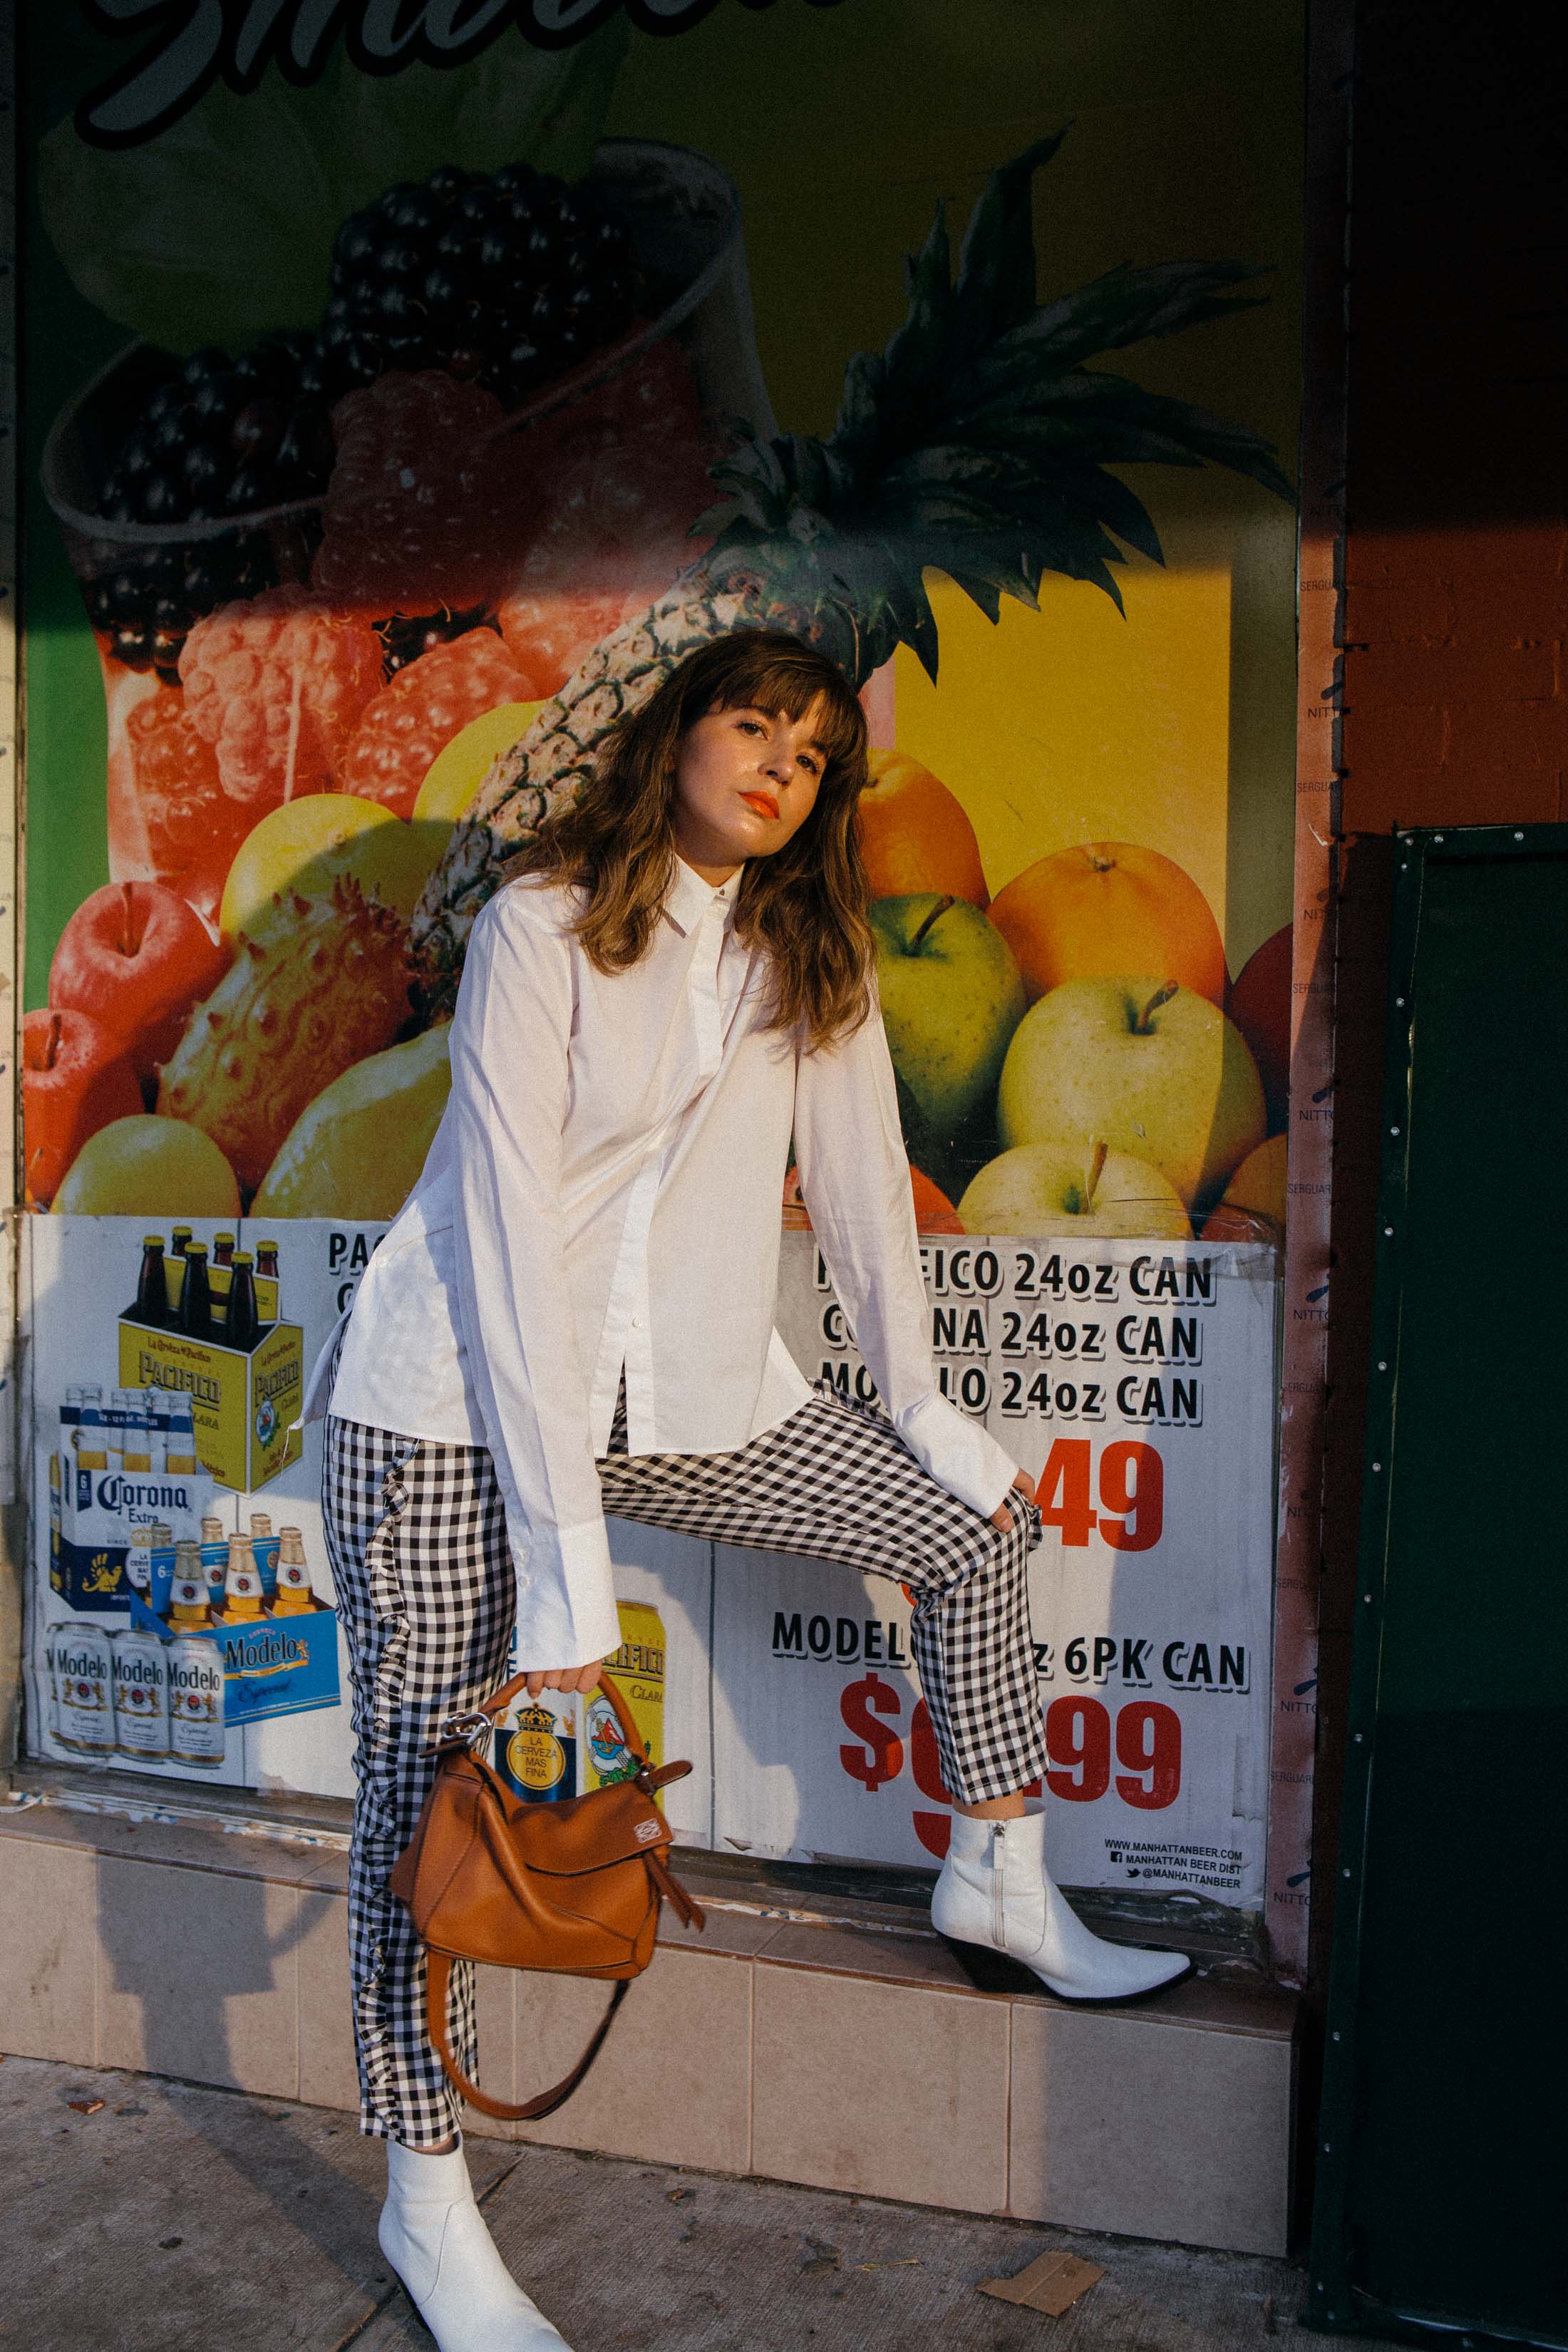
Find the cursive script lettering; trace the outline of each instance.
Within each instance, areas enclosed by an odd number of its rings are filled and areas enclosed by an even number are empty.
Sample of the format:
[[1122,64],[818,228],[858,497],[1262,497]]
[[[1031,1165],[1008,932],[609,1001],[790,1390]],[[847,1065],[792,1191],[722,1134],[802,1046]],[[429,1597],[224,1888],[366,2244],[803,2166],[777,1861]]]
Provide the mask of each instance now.
[[[102,29],[122,37],[149,36],[128,64],[89,93],[76,111],[76,126],[86,142],[105,148],[142,144],[182,118],[218,79],[241,95],[254,89],[270,61],[297,87],[315,81],[324,69],[335,35],[353,65],[374,76],[392,73],[415,61],[447,68],[466,62],[510,29],[537,49],[560,49],[581,42],[622,9],[635,27],[666,37],[690,28],[710,14],[720,0],[82,0],[87,15]],[[776,0],[740,0],[751,10],[772,6]],[[840,0],[805,0],[818,8],[838,5]]]

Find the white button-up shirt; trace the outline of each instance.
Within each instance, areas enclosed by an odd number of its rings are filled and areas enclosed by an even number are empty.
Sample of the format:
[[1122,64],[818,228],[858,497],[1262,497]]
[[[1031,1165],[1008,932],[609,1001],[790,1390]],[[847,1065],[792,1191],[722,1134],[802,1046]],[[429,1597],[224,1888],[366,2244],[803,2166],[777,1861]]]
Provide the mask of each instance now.
[[[620,1643],[595,1455],[605,1453],[623,1369],[630,1454],[730,1452],[784,1420],[812,1393],[774,1328],[782,1191],[792,1131],[803,1195],[837,1291],[884,1404],[909,1449],[947,1490],[987,1516],[1003,1501],[1016,1466],[990,1435],[942,1396],[936,1381],[906,1157],[880,1013],[837,1047],[809,1051],[795,1032],[767,1029],[767,951],[744,948],[732,932],[739,873],[716,888],[681,861],[644,957],[614,976],[598,971],[570,931],[579,893],[545,877],[524,877],[497,893],[475,921],[450,1033],[451,1095],[418,1182],[371,1260],[353,1307],[330,1405],[338,1416],[491,1452],[518,1577],[520,1662],[552,1669],[610,1654]],[[310,1383],[305,1418],[322,1412],[334,1332]]]

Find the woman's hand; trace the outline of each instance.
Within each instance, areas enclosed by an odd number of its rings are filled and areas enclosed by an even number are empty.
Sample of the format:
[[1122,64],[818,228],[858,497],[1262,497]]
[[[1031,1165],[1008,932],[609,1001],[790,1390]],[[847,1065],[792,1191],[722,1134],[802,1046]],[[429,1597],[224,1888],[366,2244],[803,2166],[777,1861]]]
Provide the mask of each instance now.
[[[1027,1501],[1033,1502],[1036,1498],[1035,1481],[1026,1473],[1019,1469],[1012,1483],[1013,1488],[1022,1492]],[[991,1523],[1004,1532],[1009,1528],[1010,1519],[1007,1506],[1005,1501],[991,1516]]]
[[538,1697],[543,1689],[585,1695],[594,1689],[599,1681],[604,1661],[595,1660],[577,1667],[531,1671],[527,1675],[527,1690],[531,1697]]

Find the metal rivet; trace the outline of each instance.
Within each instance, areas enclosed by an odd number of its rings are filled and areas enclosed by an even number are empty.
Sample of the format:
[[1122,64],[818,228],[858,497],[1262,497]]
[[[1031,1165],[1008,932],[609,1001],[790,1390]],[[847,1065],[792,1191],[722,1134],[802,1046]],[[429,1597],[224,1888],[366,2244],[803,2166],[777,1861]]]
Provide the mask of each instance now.
[[1513,836],[1516,841],[1522,840],[1524,837],[1522,831],[1516,830]]
[[1348,1880],[1352,1875],[1352,1871],[1348,1868],[1344,1868],[1342,1874],[1342,1877]]
[[1363,1594],[1363,1603],[1369,1604],[1373,1601],[1373,1596],[1372,1592],[1369,1591]]
[[1408,870],[1408,861],[1402,861],[1401,867],[1401,871]]
[[1390,1135],[1396,1137],[1401,1133],[1400,1128],[1396,1125],[1390,1128]]
[[1332,2032],[1331,2037],[1333,2042],[1338,2042],[1342,2040],[1342,2034],[1337,2031]]
[[1380,1461],[1374,1461],[1371,1466],[1373,1473],[1380,1474],[1383,1466]]
[[1440,844],[1444,841],[1445,837],[1442,834],[1434,835],[1434,840],[1435,844]]
[[1363,1735],[1358,1732],[1353,1735],[1355,1744],[1362,1744],[1363,1739]]
[[1384,1226],[1384,1231],[1385,1236],[1392,1236],[1394,1230],[1391,1224]]
[[1403,1007],[1405,1003],[1405,997],[1401,996],[1396,998],[1395,1002],[1397,1006]]
[[1386,1360],[1379,1360],[1377,1369],[1381,1371],[1386,1371],[1388,1369],[1388,1364]]
[[1331,2152],[1331,2147],[1330,2143],[1322,2143],[1322,2152],[1327,2153]]

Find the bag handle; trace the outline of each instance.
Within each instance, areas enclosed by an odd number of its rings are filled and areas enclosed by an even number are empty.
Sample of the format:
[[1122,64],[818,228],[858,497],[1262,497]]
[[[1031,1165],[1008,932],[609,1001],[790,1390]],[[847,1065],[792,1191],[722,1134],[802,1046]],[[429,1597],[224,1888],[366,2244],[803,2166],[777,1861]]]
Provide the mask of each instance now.
[[[437,1744],[440,1745],[467,1740],[494,1722],[509,1703],[527,1687],[527,1672],[513,1676],[474,1707],[442,1723]],[[640,1765],[645,1763],[641,1734],[621,1691],[606,1667],[601,1667],[598,1686],[609,1701],[617,1721],[629,1755]]]
[[426,1948],[426,2025],[428,2036],[447,2077],[468,2104],[491,2118],[508,2121],[540,2120],[552,2114],[568,2099],[583,2081],[597,2055],[627,1990],[627,1979],[616,1981],[606,2012],[576,2065],[560,2084],[523,2104],[510,2105],[493,2099],[468,2080],[456,2062],[449,2046],[447,2032],[447,2004],[451,1961],[447,1955]]

